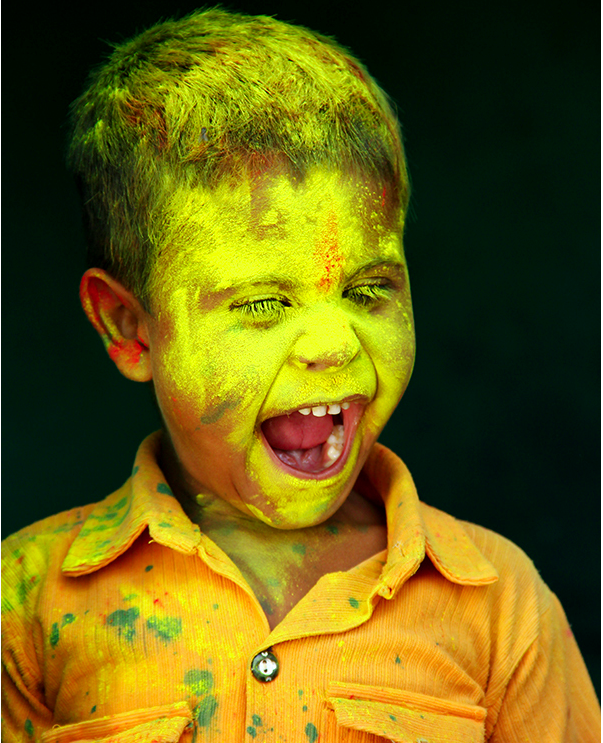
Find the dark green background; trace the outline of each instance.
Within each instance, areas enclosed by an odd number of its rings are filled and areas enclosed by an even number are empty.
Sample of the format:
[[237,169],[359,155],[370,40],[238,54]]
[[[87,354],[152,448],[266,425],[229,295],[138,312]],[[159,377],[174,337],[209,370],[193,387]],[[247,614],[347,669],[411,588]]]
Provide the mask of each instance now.
[[[406,239],[416,317],[418,356],[410,389],[381,438],[408,462],[423,501],[506,535],[526,550],[561,601],[599,689],[599,307],[599,104],[598,11],[593,2],[371,2],[367,3],[242,1],[226,7],[296,21],[335,36],[358,55],[400,106],[414,191]],[[147,388],[120,378],[79,308],[78,293],[84,250],[75,191],[63,164],[66,108],[81,90],[88,69],[108,50],[103,40],[119,41],[161,18],[190,11],[195,3],[148,0],[144,3],[107,1],[100,3],[13,4],[4,14],[4,189],[4,384],[3,535],[63,509],[101,499],[126,479],[138,444],[158,424]]]

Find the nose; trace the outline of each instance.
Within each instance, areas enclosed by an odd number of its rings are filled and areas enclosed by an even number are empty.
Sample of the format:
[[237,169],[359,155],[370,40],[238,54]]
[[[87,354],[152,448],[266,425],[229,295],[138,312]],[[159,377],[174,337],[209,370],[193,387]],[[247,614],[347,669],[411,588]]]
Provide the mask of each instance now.
[[290,358],[291,363],[298,368],[317,372],[329,370],[337,371],[347,366],[360,354],[361,345],[354,329],[345,314],[337,311],[329,312],[315,312],[306,318],[304,330],[297,339],[291,351]]

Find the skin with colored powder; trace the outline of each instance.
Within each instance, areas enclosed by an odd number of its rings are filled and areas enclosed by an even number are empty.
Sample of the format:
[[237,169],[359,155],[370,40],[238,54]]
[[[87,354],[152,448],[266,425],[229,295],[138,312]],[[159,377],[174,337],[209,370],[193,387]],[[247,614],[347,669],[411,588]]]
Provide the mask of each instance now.
[[[399,210],[383,208],[383,185],[334,170],[316,167],[299,183],[275,169],[212,191],[175,191],[162,234],[163,248],[152,275],[150,312],[130,293],[101,269],[89,269],[81,285],[84,305],[97,328],[101,328],[115,361],[125,375],[143,382],[152,379],[165,426],[161,463],[168,482],[190,517],[236,562],[259,595],[263,592],[265,611],[280,614],[324,572],[348,567],[386,547],[384,515],[378,506],[352,489],[369,452],[407,387],[414,361],[414,332],[408,276],[401,243],[402,225]],[[300,472],[278,459],[262,432],[263,422],[304,409],[348,401],[340,413],[345,439],[337,461],[314,472]],[[95,296],[114,298],[113,309],[101,308]],[[132,362],[132,346],[141,348],[137,363]],[[342,527],[325,532],[331,518]],[[350,536],[365,528],[362,541]],[[339,558],[333,544],[342,545]]]

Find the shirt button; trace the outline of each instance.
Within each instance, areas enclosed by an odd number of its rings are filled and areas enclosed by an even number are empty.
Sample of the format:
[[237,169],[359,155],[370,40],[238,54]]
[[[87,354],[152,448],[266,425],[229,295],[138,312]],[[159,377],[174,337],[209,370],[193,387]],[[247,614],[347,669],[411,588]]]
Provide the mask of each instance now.
[[278,661],[275,655],[269,651],[264,651],[257,654],[253,659],[251,665],[251,669],[252,673],[257,680],[263,682],[270,682],[278,675],[279,667]]

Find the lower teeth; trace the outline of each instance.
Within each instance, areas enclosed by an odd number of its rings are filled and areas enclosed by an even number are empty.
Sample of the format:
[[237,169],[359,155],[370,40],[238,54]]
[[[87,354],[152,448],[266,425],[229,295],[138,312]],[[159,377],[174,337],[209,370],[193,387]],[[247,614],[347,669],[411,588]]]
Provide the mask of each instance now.
[[343,450],[344,436],[344,429],[343,425],[335,425],[333,430],[327,441],[329,446],[326,452],[327,466],[335,462],[340,456]]
[[331,464],[337,460],[342,453],[342,449],[338,448],[334,445],[330,445],[326,453],[326,456],[329,464]]
[[343,445],[344,439],[344,429],[343,425],[337,425],[333,427],[332,432],[326,442],[333,445]]

